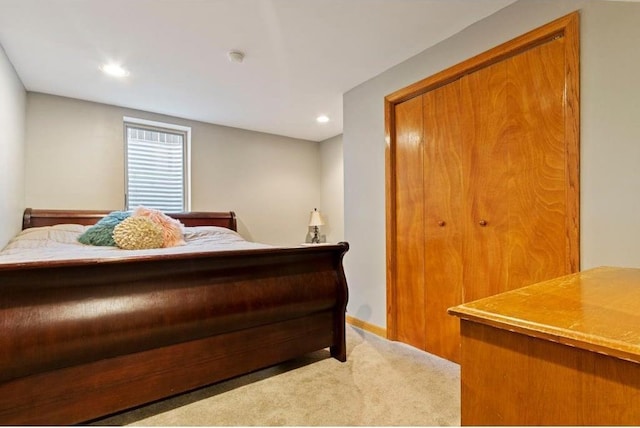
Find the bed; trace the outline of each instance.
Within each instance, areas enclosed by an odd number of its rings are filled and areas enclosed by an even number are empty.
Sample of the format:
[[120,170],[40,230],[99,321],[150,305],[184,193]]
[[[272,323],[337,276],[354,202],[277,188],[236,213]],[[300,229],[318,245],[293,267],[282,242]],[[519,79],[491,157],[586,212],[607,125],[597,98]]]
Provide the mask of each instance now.
[[[253,248],[159,254],[124,250],[111,257],[15,261],[0,261],[0,424],[61,425],[80,423],[266,367],[327,347],[332,357],[346,362],[345,333],[345,315],[348,293],[342,262],[348,243],[287,247],[258,246]],[[75,211],[26,209],[22,228],[39,231],[68,224],[91,225],[106,215],[107,211]],[[189,227],[236,229],[235,213],[192,213],[170,215]]]

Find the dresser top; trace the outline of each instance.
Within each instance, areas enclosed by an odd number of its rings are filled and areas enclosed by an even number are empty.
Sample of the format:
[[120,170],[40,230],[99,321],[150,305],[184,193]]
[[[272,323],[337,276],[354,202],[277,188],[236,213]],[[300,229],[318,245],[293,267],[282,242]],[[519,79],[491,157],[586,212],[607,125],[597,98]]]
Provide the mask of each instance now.
[[450,308],[449,313],[463,319],[589,350],[640,363],[640,269],[605,267],[599,267],[503,293]]

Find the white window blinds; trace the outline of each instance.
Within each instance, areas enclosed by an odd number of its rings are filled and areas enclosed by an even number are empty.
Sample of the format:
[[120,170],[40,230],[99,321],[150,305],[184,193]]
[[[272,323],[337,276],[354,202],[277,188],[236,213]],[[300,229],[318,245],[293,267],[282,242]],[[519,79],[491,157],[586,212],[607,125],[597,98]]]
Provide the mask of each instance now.
[[187,211],[187,177],[186,168],[187,137],[186,132],[169,130],[125,123],[126,141],[126,209],[133,209],[140,206],[153,208],[166,212],[176,212]]

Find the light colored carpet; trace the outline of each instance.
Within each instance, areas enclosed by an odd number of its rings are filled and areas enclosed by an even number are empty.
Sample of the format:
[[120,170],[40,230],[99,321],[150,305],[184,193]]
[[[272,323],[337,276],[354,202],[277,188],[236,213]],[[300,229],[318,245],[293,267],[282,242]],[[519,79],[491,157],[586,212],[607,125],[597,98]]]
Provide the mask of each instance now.
[[347,325],[348,360],[345,364],[331,358],[326,349],[289,362],[126,412],[93,423],[97,425],[188,426],[440,426],[460,425],[460,386],[458,365],[403,344],[389,341]]

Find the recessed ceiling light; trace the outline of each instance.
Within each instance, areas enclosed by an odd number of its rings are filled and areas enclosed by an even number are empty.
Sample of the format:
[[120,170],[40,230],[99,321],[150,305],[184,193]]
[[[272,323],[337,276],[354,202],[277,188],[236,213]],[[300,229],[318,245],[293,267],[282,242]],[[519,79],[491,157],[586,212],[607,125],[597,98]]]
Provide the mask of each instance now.
[[112,64],[105,64],[100,67],[101,70],[105,73],[112,76],[117,77],[124,77],[129,75],[129,71],[128,71],[122,67],[120,65],[111,63]]
[[326,123],[330,120],[328,116],[324,115],[321,115],[317,117],[316,120],[318,123]]

